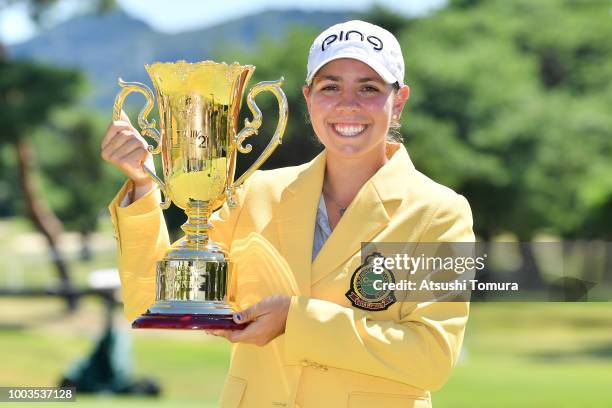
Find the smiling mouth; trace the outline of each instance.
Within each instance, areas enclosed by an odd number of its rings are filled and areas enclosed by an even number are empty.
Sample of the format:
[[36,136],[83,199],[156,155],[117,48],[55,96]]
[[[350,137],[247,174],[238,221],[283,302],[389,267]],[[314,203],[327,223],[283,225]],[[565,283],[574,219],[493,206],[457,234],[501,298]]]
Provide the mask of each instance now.
[[339,134],[346,137],[353,137],[358,135],[362,133],[367,127],[367,125],[359,124],[332,124],[332,128]]

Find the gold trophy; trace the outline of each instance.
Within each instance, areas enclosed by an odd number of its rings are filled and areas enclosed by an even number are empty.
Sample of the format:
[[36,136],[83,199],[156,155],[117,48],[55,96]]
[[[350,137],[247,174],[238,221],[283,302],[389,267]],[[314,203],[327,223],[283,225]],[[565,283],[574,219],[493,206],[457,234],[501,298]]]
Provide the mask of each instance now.
[[[208,221],[212,212],[227,200],[230,207],[235,206],[235,191],[270,155],[281,142],[287,121],[288,107],[286,97],[280,87],[283,80],[260,82],[251,89],[247,96],[247,103],[253,116],[253,120],[245,120],[245,127],[237,133],[237,125],[244,89],[255,68],[251,65],[230,64],[207,61],[192,63],[181,61],[174,63],[156,63],[145,66],[156,90],[160,121],[159,132],[155,127],[155,121],[146,119],[155,104],[152,90],[142,83],[118,81],[121,88],[113,106],[113,120],[119,120],[125,99],[132,91],[145,95],[146,104],[137,118],[142,135],[154,139],[156,146],[148,146],[149,152],[162,155],[163,180],[143,164],[145,170],[155,182],[163,194],[162,209],[168,208],[171,201],[186,212],[188,220],[182,227],[186,235],[172,245],[163,258],[157,263],[156,302],[131,324],[133,328],[198,329],[239,329],[245,326],[232,322],[236,277],[226,252],[209,238],[208,233],[212,226]],[[279,121],[270,142],[250,168],[234,181],[237,153],[249,153],[252,148],[250,144],[243,146],[245,139],[257,133],[262,123],[262,114],[253,99],[262,91],[270,91],[275,95],[279,106]]]

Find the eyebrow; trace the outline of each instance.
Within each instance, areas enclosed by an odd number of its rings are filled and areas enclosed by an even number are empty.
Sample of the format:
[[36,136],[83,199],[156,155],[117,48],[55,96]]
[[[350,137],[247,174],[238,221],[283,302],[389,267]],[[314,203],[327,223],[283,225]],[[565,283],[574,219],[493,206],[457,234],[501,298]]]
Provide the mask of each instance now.
[[[342,82],[342,78],[338,76],[332,75],[322,75],[324,76],[319,76],[314,79],[318,81],[327,80],[339,82]],[[381,83],[385,81],[380,80],[382,79],[371,77],[362,77],[364,78],[360,78],[357,82],[361,83],[370,82],[377,82]]]
[[341,78],[337,76],[331,75],[322,75],[324,76],[319,76],[315,77],[316,82],[317,81],[328,80],[339,82],[341,82]]
[[361,83],[368,82],[376,82],[385,83],[381,79],[372,77],[365,77],[360,79],[357,81]]

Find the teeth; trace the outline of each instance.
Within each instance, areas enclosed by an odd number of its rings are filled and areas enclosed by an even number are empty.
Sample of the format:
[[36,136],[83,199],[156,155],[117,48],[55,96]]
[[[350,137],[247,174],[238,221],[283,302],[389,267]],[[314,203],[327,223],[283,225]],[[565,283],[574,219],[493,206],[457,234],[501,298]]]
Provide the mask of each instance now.
[[365,125],[348,125],[334,124],[334,129],[339,133],[344,136],[352,136],[356,135],[360,133],[365,129]]

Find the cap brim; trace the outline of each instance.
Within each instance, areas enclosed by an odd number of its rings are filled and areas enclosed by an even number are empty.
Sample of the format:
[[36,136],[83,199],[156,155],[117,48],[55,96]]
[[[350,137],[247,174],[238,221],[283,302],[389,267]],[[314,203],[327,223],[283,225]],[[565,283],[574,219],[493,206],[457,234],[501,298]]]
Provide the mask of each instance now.
[[383,80],[387,83],[392,84],[398,82],[401,86],[403,81],[399,81],[383,64],[378,61],[373,61],[366,56],[348,52],[341,52],[320,62],[306,79],[306,82],[309,86],[317,72],[326,64],[335,60],[346,58],[354,59],[364,63],[369,66],[380,75]]

